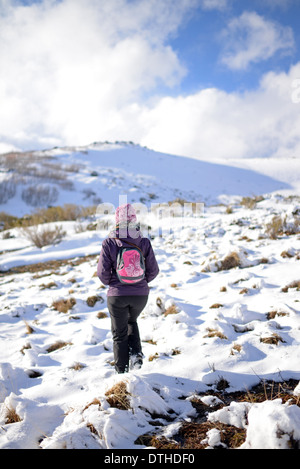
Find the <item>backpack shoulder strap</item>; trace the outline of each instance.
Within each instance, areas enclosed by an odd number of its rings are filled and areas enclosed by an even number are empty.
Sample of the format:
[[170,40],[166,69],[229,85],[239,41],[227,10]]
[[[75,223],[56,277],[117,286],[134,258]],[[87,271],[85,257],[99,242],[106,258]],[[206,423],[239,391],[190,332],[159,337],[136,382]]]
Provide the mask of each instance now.
[[[132,243],[130,243],[130,242],[126,240],[127,241],[123,241],[126,243],[134,247],[140,251],[143,257],[144,257],[144,255],[142,251],[136,244]],[[120,239],[118,238],[112,238],[115,239]]]

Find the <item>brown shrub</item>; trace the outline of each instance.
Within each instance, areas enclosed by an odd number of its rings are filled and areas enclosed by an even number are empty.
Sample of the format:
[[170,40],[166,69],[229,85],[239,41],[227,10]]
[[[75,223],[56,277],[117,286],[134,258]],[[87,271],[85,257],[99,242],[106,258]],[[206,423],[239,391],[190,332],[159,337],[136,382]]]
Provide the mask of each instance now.
[[0,204],[4,204],[8,202],[8,200],[14,197],[16,193],[16,183],[12,180],[5,180],[1,182],[0,183]]
[[22,227],[20,230],[23,235],[37,247],[41,248],[45,246],[59,243],[63,238],[67,234],[62,228],[62,226],[58,226],[56,225],[54,229],[47,227],[40,227],[37,225],[29,227]]
[[29,186],[22,191],[22,199],[25,203],[34,207],[45,205],[51,205],[56,202],[59,194],[58,189],[54,186],[46,184],[40,184],[34,185]]
[[282,218],[281,216],[277,215],[272,218],[271,222],[267,223],[266,228],[266,234],[272,239],[276,239],[280,236],[284,235],[291,235],[299,233],[300,225],[300,218],[296,216],[294,218],[293,223],[287,223],[287,217]]
[[241,201],[241,205],[245,207],[250,209],[254,209],[255,208],[257,203],[265,199],[261,196],[256,196],[254,197],[243,197]]

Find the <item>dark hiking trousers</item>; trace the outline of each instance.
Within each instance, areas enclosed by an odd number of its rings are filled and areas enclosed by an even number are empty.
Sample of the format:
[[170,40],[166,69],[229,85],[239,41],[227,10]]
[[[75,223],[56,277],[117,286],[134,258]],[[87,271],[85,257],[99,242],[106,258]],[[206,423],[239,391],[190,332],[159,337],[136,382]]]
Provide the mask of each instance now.
[[118,373],[122,373],[128,371],[129,363],[129,355],[137,355],[142,353],[139,331],[137,321],[138,317],[146,305],[148,299],[148,295],[143,295],[139,296],[107,296],[107,303],[111,318],[111,328],[113,340],[113,345],[115,368]]

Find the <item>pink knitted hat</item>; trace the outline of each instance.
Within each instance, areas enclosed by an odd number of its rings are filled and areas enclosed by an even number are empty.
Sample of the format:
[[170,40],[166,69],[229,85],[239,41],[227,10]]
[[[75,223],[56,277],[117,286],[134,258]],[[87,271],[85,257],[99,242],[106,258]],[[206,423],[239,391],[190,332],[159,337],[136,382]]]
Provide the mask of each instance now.
[[116,225],[125,223],[127,224],[131,223],[135,223],[137,219],[136,218],[136,213],[132,205],[130,204],[126,204],[119,206],[116,210],[116,215],[115,213],[116,221]]

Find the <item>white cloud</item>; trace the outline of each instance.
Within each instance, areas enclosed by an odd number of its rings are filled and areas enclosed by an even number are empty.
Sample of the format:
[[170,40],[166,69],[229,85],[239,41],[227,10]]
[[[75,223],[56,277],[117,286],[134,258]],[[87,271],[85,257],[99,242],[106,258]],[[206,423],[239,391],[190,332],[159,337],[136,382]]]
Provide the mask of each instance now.
[[245,70],[250,64],[266,60],[270,58],[280,51],[290,52],[294,46],[294,36],[291,27],[284,27],[277,23],[266,19],[255,12],[244,12],[240,17],[230,20],[227,27],[223,32],[222,39],[225,44],[221,61],[232,70]]
[[166,43],[167,38],[176,31],[184,16],[196,5],[195,0],[182,0],[174,6],[173,0],[141,0],[135,2],[124,0],[65,0],[61,1],[47,0],[26,7],[2,0],[0,22],[0,134],[11,137],[19,145],[26,145],[26,141],[35,141],[41,134],[48,143],[57,144],[59,139],[84,141],[104,135],[103,129],[116,127],[119,109],[131,102],[139,102],[142,96],[160,84],[171,87],[180,82],[186,72],[175,53]]

